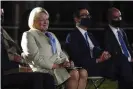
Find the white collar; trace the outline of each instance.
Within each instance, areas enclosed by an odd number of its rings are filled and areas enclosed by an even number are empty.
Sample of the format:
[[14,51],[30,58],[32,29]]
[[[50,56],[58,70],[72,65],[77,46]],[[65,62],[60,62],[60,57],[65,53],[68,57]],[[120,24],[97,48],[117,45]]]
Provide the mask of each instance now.
[[85,32],[87,32],[87,31],[78,26],[76,26],[78,29],[82,34],[84,37]]
[[118,28],[120,27],[116,28],[109,24],[109,26],[113,32],[118,33],[116,32],[121,30]]

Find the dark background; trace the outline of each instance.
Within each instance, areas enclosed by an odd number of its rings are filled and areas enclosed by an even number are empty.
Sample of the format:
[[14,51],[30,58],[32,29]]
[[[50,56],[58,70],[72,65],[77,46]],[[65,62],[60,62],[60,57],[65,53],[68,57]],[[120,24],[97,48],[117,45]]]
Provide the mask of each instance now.
[[50,28],[49,30],[53,32],[58,38],[61,43],[64,43],[66,36],[71,30],[75,25],[74,26],[73,17],[73,12],[74,12],[76,7],[78,7],[79,3],[84,6],[87,5],[88,5],[89,9],[90,14],[91,12],[92,20],[92,25],[90,29],[89,30],[93,33],[96,38],[101,44],[102,47],[103,30],[103,26],[104,27],[107,21],[106,20],[106,13],[108,9],[108,8],[113,7],[119,8],[122,14],[122,17],[124,21],[124,26],[123,28],[126,32],[129,39],[130,44],[132,44],[133,42],[133,35],[132,37],[133,31],[133,1],[2,1],[1,4],[2,8],[4,8],[4,22],[2,25],[15,41],[20,45],[22,34],[25,31],[29,30],[28,25],[28,17],[30,12],[34,7],[39,6],[43,7],[44,8],[49,12],[50,16]]

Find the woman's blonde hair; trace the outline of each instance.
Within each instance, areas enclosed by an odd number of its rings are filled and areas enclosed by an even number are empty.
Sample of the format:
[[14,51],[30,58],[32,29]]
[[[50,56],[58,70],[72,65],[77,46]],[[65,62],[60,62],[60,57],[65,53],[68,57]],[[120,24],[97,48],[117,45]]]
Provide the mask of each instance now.
[[32,28],[30,29],[35,28],[34,26],[34,22],[38,15],[42,12],[43,12],[49,16],[49,14],[44,8],[40,7],[37,7],[35,8],[31,11],[29,16],[28,23],[29,28]]

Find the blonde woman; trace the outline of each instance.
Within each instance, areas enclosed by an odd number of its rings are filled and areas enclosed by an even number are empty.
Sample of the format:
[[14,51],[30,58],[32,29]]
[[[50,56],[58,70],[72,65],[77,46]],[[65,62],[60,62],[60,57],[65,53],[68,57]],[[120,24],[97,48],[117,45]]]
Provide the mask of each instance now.
[[26,58],[27,56],[27,61],[30,66],[34,72],[40,72],[49,73],[54,76],[56,85],[61,85],[59,84],[65,83],[66,87],[66,89],[85,89],[88,75],[87,76],[87,71],[83,69],[78,70],[74,69],[69,72],[66,69],[66,67],[70,67],[70,63],[67,56],[62,50],[59,42],[55,35],[47,30],[49,25],[49,15],[47,11],[43,8],[39,7],[35,7],[31,12],[29,16],[29,19],[28,24],[30,28],[30,30],[23,33],[22,39],[21,42],[21,46],[23,50],[23,54]]

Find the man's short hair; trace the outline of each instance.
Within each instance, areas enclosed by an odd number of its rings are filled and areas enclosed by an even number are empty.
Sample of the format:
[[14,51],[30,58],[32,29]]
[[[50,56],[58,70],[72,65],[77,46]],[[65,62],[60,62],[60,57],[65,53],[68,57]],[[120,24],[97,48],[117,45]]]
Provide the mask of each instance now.
[[79,3],[75,10],[73,14],[73,17],[78,17],[79,19],[80,15],[80,10],[84,9],[88,9],[86,10],[90,11],[90,9],[88,5],[89,4],[84,3],[80,3],[80,5]]
[[114,7],[112,7],[108,9],[107,14],[107,21],[109,19],[113,11],[115,11],[120,10]]

